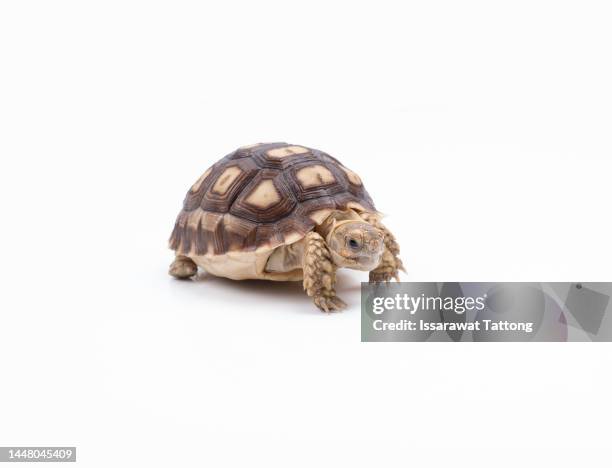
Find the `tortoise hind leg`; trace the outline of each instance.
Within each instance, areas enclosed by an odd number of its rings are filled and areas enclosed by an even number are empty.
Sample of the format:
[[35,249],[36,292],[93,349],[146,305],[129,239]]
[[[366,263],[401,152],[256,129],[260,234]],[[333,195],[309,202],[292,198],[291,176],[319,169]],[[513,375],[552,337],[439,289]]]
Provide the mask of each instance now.
[[186,279],[191,277],[197,274],[197,266],[191,258],[181,255],[177,255],[174,261],[169,268],[169,273],[170,275],[180,279]]

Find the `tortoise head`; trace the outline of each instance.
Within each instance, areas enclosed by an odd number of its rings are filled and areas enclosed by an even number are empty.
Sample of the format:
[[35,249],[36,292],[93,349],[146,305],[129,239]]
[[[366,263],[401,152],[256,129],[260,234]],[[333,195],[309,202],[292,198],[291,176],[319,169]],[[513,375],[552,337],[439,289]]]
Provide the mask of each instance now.
[[374,269],[379,265],[384,249],[384,235],[382,231],[365,222],[351,220],[338,223],[329,231],[327,238],[327,243],[334,262],[338,267],[343,267],[365,271],[370,271]]

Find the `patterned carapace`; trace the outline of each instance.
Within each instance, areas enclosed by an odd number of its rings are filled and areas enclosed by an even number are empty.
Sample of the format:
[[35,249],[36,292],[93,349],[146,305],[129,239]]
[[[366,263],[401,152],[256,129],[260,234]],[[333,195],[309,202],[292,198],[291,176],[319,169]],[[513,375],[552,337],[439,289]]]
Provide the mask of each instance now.
[[261,143],[240,148],[226,156],[211,167],[195,182],[187,194],[170,239],[170,247],[180,254],[213,255],[251,250],[263,247],[271,249],[300,239],[333,210],[355,209],[359,211],[375,211],[373,203],[358,175],[327,154],[318,150],[285,143]]

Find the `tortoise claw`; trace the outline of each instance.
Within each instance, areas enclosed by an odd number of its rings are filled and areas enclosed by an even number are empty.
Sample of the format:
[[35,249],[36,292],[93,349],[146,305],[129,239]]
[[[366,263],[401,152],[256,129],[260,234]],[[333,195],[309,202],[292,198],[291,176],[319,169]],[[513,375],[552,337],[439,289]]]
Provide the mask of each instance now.
[[315,305],[322,311],[328,313],[335,311],[340,311],[346,307],[346,303],[336,296],[332,296],[328,297],[324,296],[315,296],[314,300]]

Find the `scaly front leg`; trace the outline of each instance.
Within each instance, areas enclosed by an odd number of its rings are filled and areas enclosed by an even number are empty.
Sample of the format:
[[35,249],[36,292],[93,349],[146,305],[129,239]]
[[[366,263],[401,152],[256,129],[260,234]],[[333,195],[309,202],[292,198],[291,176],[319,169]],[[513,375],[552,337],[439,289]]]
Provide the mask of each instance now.
[[369,277],[370,283],[377,282],[389,282],[392,278],[399,282],[399,271],[405,271],[402,261],[399,257],[400,249],[395,237],[380,221],[377,215],[369,213],[364,213],[360,215],[364,220],[382,231],[384,235],[384,239],[385,249],[380,263],[378,267],[370,272]]
[[306,235],[303,258],[303,286],[308,296],[312,297],[316,306],[323,311],[328,312],[342,309],[347,306],[341,299],[336,296],[335,286],[336,276],[336,267],[332,261],[330,252],[323,238],[317,232],[311,232]]

